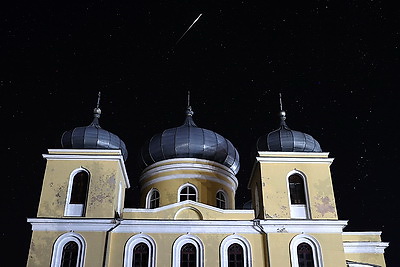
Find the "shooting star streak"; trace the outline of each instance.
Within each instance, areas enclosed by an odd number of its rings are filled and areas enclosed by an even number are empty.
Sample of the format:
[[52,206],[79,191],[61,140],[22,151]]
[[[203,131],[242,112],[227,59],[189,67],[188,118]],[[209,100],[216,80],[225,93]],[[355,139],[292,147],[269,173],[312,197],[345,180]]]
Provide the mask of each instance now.
[[193,26],[199,19],[202,15],[201,13],[188,28],[178,40],[176,43],[177,45],[179,42],[186,34]]

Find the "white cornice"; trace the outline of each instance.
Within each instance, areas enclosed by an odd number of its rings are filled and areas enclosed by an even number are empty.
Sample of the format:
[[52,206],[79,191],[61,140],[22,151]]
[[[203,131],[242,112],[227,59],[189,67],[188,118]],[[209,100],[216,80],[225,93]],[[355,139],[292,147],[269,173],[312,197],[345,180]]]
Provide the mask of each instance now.
[[389,242],[377,242],[359,241],[355,242],[351,241],[352,242],[343,242],[344,250],[345,254],[358,253],[368,253],[379,254],[383,254],[385,249],[389,246]]
[[344,232],[341,234],[346,236],[349,235],[375,235],[380,236],[382,233],[382,231],[367,231],[363,232]]
[[124,160],[122,155],[121,150],[116,150],[94,149],[48,149],[49,154],[42,154],[43,158],[50,160],[80,160],[103,161],[119,161],[127,188],[130,188],[130,183],[126,169]]
[[222,221],[192,220],[188,221],[168,220],[123,220],[120,225],[112,231],[117,233],[132,232],[159,233],[208,233],[212,234],[223,233],[234,233],[241,234],[246,233],[250,234],[271,233],[341,233],[342,229],[347,223],[347,221],[305,221],[283,220],[260,221],[263,231],[258,228],[256,221],[247,221],[243,220],[233,221],[220,220]]
[[[170,159],[158,162],[153,164],[144,170],[142,174],[139,179],[139,182],[143,183],[141,187],[142,189],[150,185],[161,181],[179,178],[181,176],[184,178],[190,178],[205,179],[217,182],[224,184],[229,187],[235,192],[238,186],[238,181],[237,179],[230,169],[223,165],[218,163],[200,159],[184,158],[179,158],[177,159]],[[175,174],[162,176],[163,173],[166,173],[174,170],[178,170],[193,171],[193,174],[187,173],[189,174],[179,175]],[[206,173],[214,174],[216,173],[222,177],[226,178],[227,182],[222,179],[218,178],[213,175],[206,176],[203,174],[198,174],[199,170]],[[144,181],[149,178],[156,175],[161,177],[145,182]]]
[[[227,233],[247,233],[251,234],[270,233],[341,233],[344,226],[347,225],[347,221],[311,220],[222,220],[220,221],[214,220],[136,220],[126,219],[118,221],[113,219],[87,219],[83,218],[75,219],[53,218],[29,218],[28,222],[32,224],[32,231],[59,231],[63,232],[72,231],[107,231],[111,230],[115,233],[132,233],[136,232],[151,233]],[[348,244],[351,243],[348,247],[355,243],[368,243],[366,242],[344,242]],[[367,242],[371,243],[388,244],[381,242]]]
[[258,155],[262,157],[298,157],[317,158],[327,158],[329,154],[329,152],[291,152],[271,151],[258,151]]
[[50,218],[28,218],[27,220],[32,226],[32,231],[60,231],[64,232],[71,231],[89,231],[87,232],[96,231],[108,231],[117,224],[116,220],[112,219],[82,219],[84,218],[76,219]]
[[256,157],[256,160],[261,163],[318,163],[329,164],[329,165],[333,162],[334,158],[323,158],[303,157]]

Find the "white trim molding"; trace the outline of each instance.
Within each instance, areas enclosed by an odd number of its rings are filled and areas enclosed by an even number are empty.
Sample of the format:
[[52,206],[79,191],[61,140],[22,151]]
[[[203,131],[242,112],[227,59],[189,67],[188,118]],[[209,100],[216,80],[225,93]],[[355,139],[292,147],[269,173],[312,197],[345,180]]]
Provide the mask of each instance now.
[[124,161],[121,150],[115,150],[93,149],[48,149],[48,154],[42,154],[43,158],[47,160],[82,160],[105,161],[119,161],[125,183],[126,188],[130,188],[130,184]]
[[256,220],[258,221],[240,220],[235,221],[229,220],[218,220],[213,221],[203,220],[190,220],[186,221],[172,220],[130,220],[123,220],[118,227],[113,230],[113,232],[120,233],[142,232],[151,233],[199,233],[222,234],[236,233],[239,234],[260,234],[258,228],[253,226],[261,226],[265,233],[342,233],[342,229],[347,225],[347,221],[336,221],[316,220],[312,221],[300,220]]
[[361,241],[353,242],[355,241],[351,241],[349,242],[343,242],[343,245],[345,254],[356,253],[368,253],[379,254],[383,254],[385,249],[389,246],[389,242],[375,242]]
[[243,257],[244,267],[251,267],[252,265],[252,260],[251,245],[248,241],[248,240],[241,236],[236,234],[234,234],[224,238],[220,246],[220,266],[223,267],[228,267],[229,256],[228,255],[228,250],[229,246],[236,243],[237,244],[241,246],[243,250]]
[[72,190],[74,182],[75,175],[76,175],[80,172],[85,172],[88,176],[88,185],[87,183],[85,202],[87,202],[87,200],[89,188],[91,178],[90,171],[85,168],[81,167],[72,171],[70,175],[67,193],[64,212],[64,216],[79,217],[85,217],[86,203],[82,204],[71,204],[70,202],[71,200]]
[[[216,192],[215,196],[216,200],[216,204],[217,208],[223,209],[227,209],[231,208],[230,203],[229,195],[227,193],[224,189],[220,189]],[[219,193],[221,192],[222,196],[223,194],[224,200],[225,208],[222,208],[218,207],[218,193]]]
[[63,253],[64,246],[69,242],[75,242],[78,246],[77,265],[75,266],[79,267],[83,267],[84,265],[86,249],[86,242],[84,238],[80,235],[76,233],[70,232],[59,236],[54,244],[53,249],[51,264],[50,266],[53,267],[57,267],[61,266],[61,262]]
[[[296,219],[307,219],[311,218],[310,206],[309,197],[307,178],[305,174],[301,171],[294,169],[288,173],[286,178],[288,197],[290,208],[291,218]],[[300,177],[303,181],[303,187],[306,204],[292,204],[291,201],[291,194],[289,178],[293,175],[296,175]]]
[[[160,193],[158,189],[153,187],[154,188],[151,188],[148,192],[146,196],[145,208],[148,209],[150,209],[152,197],[154,192],[158,192],[159,196],[158,198],[159,202],[161,197]],[[160,207],[158,206],[159,207],[154,207],[156,208]],[[154,209],[153,207],[152,209]]]
[[81,218],[71,219],[51,218],[53,219],[47,218],[28,218],[27,220],[32,226],[32,231],[86,231],[90,232],[97,231],[107,231],[113,228],[117,224],[116,220],[112,219],[91,219]]
[[175,203],[174,203],[157,208],[153,209],[139,208],[124,208],[123,211],[125,213],[133,213],[138,212],[143,213],[141,212],[148,213],[154,213],[173,208],[181,206],[184,206],[189,204],[195,206],[207,209],[226,214],[254,214],[254,210],[244,210],[226,209],[222,209],[212,206],[200,202],[196,202],[191,200],[187,200]]
[[[184,188],[189,187],[193,188],[195,191],[195,201],[198,202],[199,200],[199,194],[198,190],[196,186],[190,183],[186,183],[184,184],[183,184],[179,187],[177,191],[178,191],[177,194],[177,202],[181,202],[180,200],[181,192]],[[185,199],[188,200],[190,199]],[[185,194],[186,196],[186,193]]]
[[315,163],[332,164],[334,158],[328,158],[329,152],[285,152],[263,151],[258,151],[259,156],[256,157],[257,161],[262,163],[266,162],[279,163],[286,163],[290,162],[303,163],[308,163],[312,162]]
[[346,260],[346,266],[349,267],[382,267],[379,265],[372,264],[366,263],[356,262],[348,260]]
[[147,245],[149,252],[148,263],[148,267],[155,267],[156,265],[156,244],[154,240],[149,236],[144,234],[138,234],[129,238],[125,245],[124,254],[124,267],[130,267],[132,266],[133,256],[133,251],[136,245],[140,243],[143,243]]
[[204,246],[201,240],[196,236],[190,234],[186,234],[176,239],[173,245],[172,266],[176,267],[180,267],[181,252],[181,248],[186,244],[189,243],[195,246],[196,250],[196,267],[204,267]]
[[298,260],[297,248],[301,243],[305,243],[309,245],[312,249],[314,264],[315,267],[323,267],[323,261],[321,248],[319,242],[313,237],[309,235],[303,234],[301,234],[294,237],[293,238],[290,243],[290,254],[292,267],[299,267]]
[[[155,183],[172,179],[187,178],[205,179],[206,180],[220,183],[230,188],[234,193],[238,186],[238,180],[232,171],[227,167],[219,163],[207,160],[190,158],[179,158],[177,159],[169,159],[157,162],[145,168],[138,181],[141,183],[141,188],[145,188]],[[189,173],[181,174],[168,175],[169,172],[176,169],[190,171]],[[156,176],[160,178],[148,180],[150,178]],[[203,173],[198,174],[198,170]],[[220,177],[216,176],[215,174],[219,175]]]
[[[222,179],[216,178],[215,176],[209,175],[205,175],[199,174],[194,172],[194,173],[177,174],[169,175],[162,176],[148,181],[142,184],[140,188],[145,188],[149,186],[160,182],[178,179],[199,179],[209,181],[216,182],[229,188],[233,193],[235,192],[237,188],[237,184],[235,184],[231,181],[232,182],[228,182]],[[192,170],[195,171],[195,169]]]

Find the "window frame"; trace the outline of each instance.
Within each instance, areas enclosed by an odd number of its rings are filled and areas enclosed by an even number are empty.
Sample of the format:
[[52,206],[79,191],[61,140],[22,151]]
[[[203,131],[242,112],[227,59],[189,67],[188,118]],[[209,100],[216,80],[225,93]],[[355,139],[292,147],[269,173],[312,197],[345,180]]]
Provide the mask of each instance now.
[[[152,209],[157,208],[160,207],[160,193],[158,189],[154,188],[152,188],[148,193],[146,197],[146,208],[148,209]],[[158,194],[158,205],[157,207],[153,207],[153,208],[151,206],[152,201],[152,197],[155,192],[159,193]]]
[[252,258],[251,245],[249,241],[245,238],[239,235],[234,234],[229,236],[225,237],[221,243],[220,248],[220,267],[228,267],[229,265],[229,261],[228,263],[229,257],[228,250],[231,245],[233,244],[237,244],[241,246],[243,250],[243,259],[244,267],[251,267],[252,265]]
[[[184,201],[189,200],[191,199],[180,200],[181,198],[181,194],[182,190],[183,190],[188,187],[193,188],[195,192],[195,200],[191,200],[191,201],[195,201],[197,202],[199,201],[199,197],[197,196],[199,196],[197,187],[190,183],[186,183],[182,185],[178,188],[177,202],[181,202]],[[189,195],[188,193],[187,195]]]
[[[90,172],[86,169],[82,167],[81,167],[72,171],[70,175],[65,204],[64,212],[64,216],[73,217],[84,217],[86,212],[87,203],[89,194],[90,176]],[[80,172],[84,172],[87,174],[88,178],[86,192],[85,203],[82,204],[76,204],[70,203],[73,189],[74,180],[75,176]],[[74,206],[79,208],[77,209],[82,209],[79,215],[73,213]],[[81,207],[77,207],[79,206],[84,205]]]
[[[310,219],[311,217],[310,205],[309,201],[308,186],[306,175],[302,172],[298,170],[293,170],[288,173],[286,178],[288,197],[288,201],[290,209],[291,215],[290,213],[291,218],[298,219]],[[292,204],[291,199],[290,183],[289,178],[294,175],[295,175],[299,177],[303,180],[303,187],[305,200],[305,204]],[[303,208],[305,212],[305,217],[300,217],[294,216],[293,212],[292,211],[293,208]]]
[[[216,196],[216,207],[222,209],[229,209],[229,205],[228,196],[226,192],[222,189],[221,189],[217,191]],[[223,207],[223,208],[218,205],[219,201],[222,201],[218,199],[218,194],[222,194],[222,195],[224,198],[224,203],[225,207]]]
[[76,243],[78,245],[77,266],[78,267],[84,267],[86,248],[86,242],[84,238],[80,235],[76,233],[70,232],[62,235],[58,237],[53,246],[53,250],[51,262],[51,267],[57,267],[61,266],[61,261],[62,259],[64,246],[71,241]]
[[311,246],[313,257],[314,263],[314,267],[323,267],[323,260],[321,248],[319,242],[313,237],[309,235],[303,234],[301,234],[296,236],[291,240],[290,245],[290,254],[292,267],[299,267],[297,249],[300,244],[305,243]]
[[176,267],[180,267],[181,265],[181,250],[184,245],[188,243],[189,243],[195,246],[196,250],[196,267],[204,267],[204,246],[201,240],[196,236],[189,234],[186,235],[180,236],[180,237],[176,239],[173,245],[173,247],[172,266]]
[[156,265],[156,244],[154,240],[149,236],[144,234],[136,234],[138,235],[131,236],[127,241],[125,244],[124,255],[124,267],[132,267],[133,259],[133,251],[136,245],[143,243],[147,245],[149,250],[149,256],[148,267],[155,267]]

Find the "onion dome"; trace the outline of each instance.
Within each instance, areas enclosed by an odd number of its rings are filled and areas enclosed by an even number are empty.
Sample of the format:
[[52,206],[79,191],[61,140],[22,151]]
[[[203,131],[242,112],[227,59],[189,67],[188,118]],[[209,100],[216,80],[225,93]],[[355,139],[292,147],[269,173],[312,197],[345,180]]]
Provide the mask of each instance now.
[[125,144],[118,136],[112,133],[101,128],[99,124],[99,120],[101,113],[98,102],[97,106],[94,110],[94,118],[91,124],[87,126],[81,127],[77,127],[71,130],[64,132],[61,139],[62,148],[79,149],[100,149],[121,150],[122,155],[125,161],[127,160],[128,154]]
[[217,133],[210,130],[197,127],[192,118],[193,112],[189,104],[186,111],[186,118],[184,122],[181,126],[164,130],[163,132],[155,135],[142,147],[141,154],[142,161],[146,167],[147,166],[163,160],[177,158],[196,158],[214,161],[224,165],[232,170],[236,174],[240,167],[238,151],[236,149],[230,141]]
[[267,134],[260,137],[257,142],[257,151],[271,151],[294,152],[322,152],[321,148],[317,140],[316,140],[311,136],[305,133],[293,130],[288,127],[285,121],[286,119],[286,115],[285,111],[281,110],[280,115],[281,122],[279,128]]

